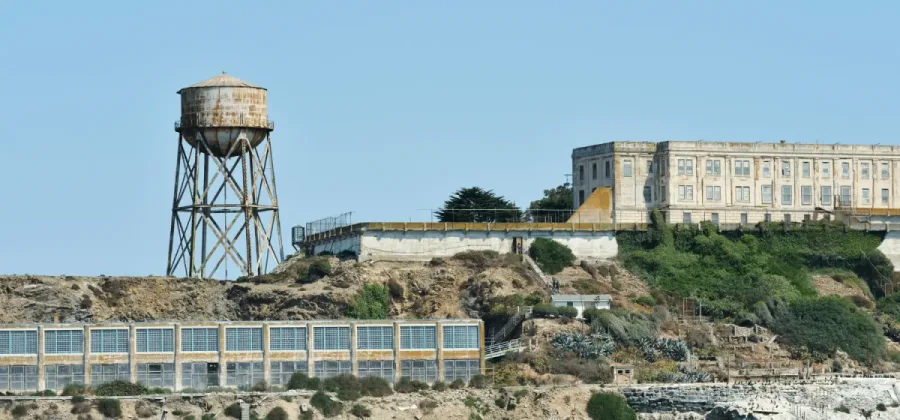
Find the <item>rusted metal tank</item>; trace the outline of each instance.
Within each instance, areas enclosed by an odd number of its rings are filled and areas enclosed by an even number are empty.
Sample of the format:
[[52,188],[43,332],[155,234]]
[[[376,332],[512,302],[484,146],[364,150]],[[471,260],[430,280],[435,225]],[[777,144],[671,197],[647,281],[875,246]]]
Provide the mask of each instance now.
[[[181,97],[181,118],[175,125],[175,129],[194,147],[204,153],[220,156],[236,156],[241,154],[240,146],[231,149],[240,138],[248,139],[251,147],[257,146],[274,127],[267,117],[267,90],[223,73],[222,74],[182,89],[177,92]],[[206,140],[207,147],[200,142],[201,136]]]

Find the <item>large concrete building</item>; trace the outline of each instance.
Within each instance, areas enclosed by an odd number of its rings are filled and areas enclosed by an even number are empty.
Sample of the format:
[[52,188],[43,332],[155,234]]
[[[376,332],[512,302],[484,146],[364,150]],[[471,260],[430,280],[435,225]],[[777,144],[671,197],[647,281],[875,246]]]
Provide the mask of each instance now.
[[760,221],[784,221],[796,222],[817,217],[816,209],[824,210],[823,214],[839,209],[888,209],[897,207],[900,190],[900,146],[778,143],[745,143],[690,141],[669,141],[665,142],[614,142],[573,149],[572,157],[574,205],[578,209],[598,187],[612,189],[612,223],[647,223],[652,209],[660,209],[670,223],[695,223],[706,221],[723,224],[754,224]]
[[326,377],[349,373],[359,376],[380,376],[392,383],[402,377],[425,382],[467,380],[484,370],[483,323],[479,320],[446,320],[302,321],[231,322],[175,322],[88,324],[40,324],[0,325],[0,390],[17,391],[60,390],[70,384],[98,385],[115,379],[175,390],[201,389],[217,386],[247,389],[261,382],[275,386],[285,386],[294,372],[304,372],[311,376]]

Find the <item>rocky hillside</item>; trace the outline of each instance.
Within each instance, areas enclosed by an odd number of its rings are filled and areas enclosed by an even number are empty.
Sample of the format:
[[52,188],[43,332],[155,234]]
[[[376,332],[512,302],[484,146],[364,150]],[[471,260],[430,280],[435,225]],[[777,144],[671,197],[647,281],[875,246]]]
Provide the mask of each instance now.
[[290,260],[272,274],[256,278],[243,278],[237,282],[161,277],[0,276],[0,322],[65,322],[175,320],[243,320],[340,318],[354,295],[368,282],[390,286],[392,297],[391,317],[478,317],[488,310],[491,299],[512,294],[547,294],[543,281],[517,259],[485,253],[465,253],[453,258],[428,262],[367,262],[343,261],[333,257],[298,258]]

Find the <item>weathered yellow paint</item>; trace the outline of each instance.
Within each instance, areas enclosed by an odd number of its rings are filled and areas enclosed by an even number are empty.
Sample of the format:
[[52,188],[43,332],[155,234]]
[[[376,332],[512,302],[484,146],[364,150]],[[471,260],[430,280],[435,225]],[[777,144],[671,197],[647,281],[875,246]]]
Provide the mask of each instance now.
[[[82,364],[84,359],[82,354],[68,354],[66,355],[45,355],[43,359],[43,364],[49,365],[54,364]],[[6,359],[3,360],[5,363]]]
[[212,362],[214,363],[219,361],[219,357],[218,353],[214,352],[182,352],[180,355],[182,363],[191,362]]
[[0,357],[0,364],[5,365],[16,365],[25,364],[32,365],[37,363],[37,356],[33,355],[15,355],[13,356],[4,356]]
[[311,354],[311,359],[316,360],[338,360],[347,361],[351,360],[351,356],[349,351],[313,351]]
[[128,363],[129,358],[128,354],[90,354],[88,357],[88,363],[93,364],[113,364]]
[[612,190],[606,187],[602,187],[594,190],[584,202],[569,219],[566,225],[592,225],[597,223],[608,224],[611,222],[612,199]]
[[139,353],[135,355],[135,359],[136,363],[144,364],[147,363],[172,363],[175,359],[174,353],[162,354],[164,353],[150,354],[143,354]]
[[270,359],[273,361],[290,361],[305,360],[307,359],[307,355],[305,351],[289,352],[274,351],[270,353]]
[[394,355],[392,350],[357,350],[357,360],[362,361],[373,360],[377,361],[382,360],[394,360]]
[[480,359],[480,350],[473,349],[471,350],[449,350],[445,349],[443,352],[443,359]]
[[403,360],[435,360],[437,357],[437,350],[401,350],[400,354]]

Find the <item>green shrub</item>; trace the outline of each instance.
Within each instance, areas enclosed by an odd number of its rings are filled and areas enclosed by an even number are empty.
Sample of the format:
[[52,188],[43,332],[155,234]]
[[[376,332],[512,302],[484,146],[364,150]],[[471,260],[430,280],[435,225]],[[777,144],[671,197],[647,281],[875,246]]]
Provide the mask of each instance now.
[[459,378],[455,380],[448,386],[452,389],[460,389],[464,388],[466,384],[463,380]]
[[241,403],[235,402],[225,408],[223,412],[225,416],[230,417],[237,419],[241,419],[242,415],[242,412],[240,404]]
[[594,393],[588,401],[586,410],[589,417],[594,420],[637,420],[638,418],[634,410],[628,406],[627,402],[623,396],[611,393]]
[[446,391],[449,387],[447,383],[442,381],[437,381],[432,384],[431,389],[435,391],[441,392]]
[[61,394],[63,396],[68,396],[85,395],[85,386],[82,384],[71,384],[66,386],[63,390]]
[[535,317],[542,318],[548,318],[552,317],[557,316],[558,312],[558,308],[550,304],[541,304],[533,306],[532,312]]
[[499,253],[492,250],[467,250],[453,255],[453,259],[463,262],[469,267],[480,271],[495,265],[499,259]]
[[547,274],[555,274],[560,272],[566,267],[571,265],[574,261],[575,257],[571,250],[566,246],[551,239],[543,238],[537,238],[532,243],[529,250],[529,254],[543,271]]
[[127,381],[119,380],[115,380],[96,386],[93,390],[94,395],[101,396],[134,396],[147,394],[147,388],[140,384],[131,383]]
[[471,377],[469,383],[469,387],[473,388],[482,389],[487,388],[488,384],[487,378],[483,375],[478,374]]
[[287,390],[315,390],[319,389],[320,385],[320,379],[316,377],[309,377],[306,373],[300,372],[295,372],[291,377],[287,386]]
[[[72,408],[70,412],[77,415],[90,413],[92,409],[92,405],[85,401],[79,401],[81,402],[74,403]],[[73,401],[74,399],[76,397],[73,397]]]
[[336,416],[340,414],[344,406],[339,402],[334,400],[322,391],[317,391],[310,400],[310,404],[317,409],[327,418]]
[[880,298],[877,302],[876,306],[877,310],[892,317],[896,322],[900,322],[900,292]]
[[344,374],[337,376],[328,378],[322,381],[322,389],[331,392],[336,392],[339,399],[343,401],[350,401],[359,399],[361,396],[361,392],[362,386],[360,380],[355,376],[348,374]]
[[598,294],[602,294],[604,291],[600,284],[596,280],[592,279],[575,279],[571,284],[574,289],[580,294],[589,295]]
[[209,413],[205,414],[204,413],[201,417],[201,420],[215,420],[215,414]]
[[349,305],[347,309],[347,316],[358,319],[387,319],[391,301],[389,289],[384,286],[370,283],[365,285],[362,290],[358,292]]
[[80,395],[73,395],[71,399],[72,403],[75,404],[81,403],[85,401],[86,400],[84,396],[79,394]]
[[779,312],[775,319],[774,332],[779,335],[781,341],[795,348],[807,349],[814,359],[823,359],[840,349],[857,361],[872,362],[882,357],[885,351],[885,347],[882,329],[869,314],[861,311],[845,299],[834,296],[816,298],[800,299],[790,303],[787,309]]
[[841,405],[835,408],[834,411],[848,414],[850,413],[850,409],[844,405],[842,403]]
[[390,279],[387,284],[391,298],[392,300],[401,301],[404,299],[405,294],[405,290],[403,286],[395,279]]
[[13,407],[11,411],[11,415],[16,418],[25,417],[28,413],[28,407],[24,405],[17,405]]
[[315,259],[309,266],[307,273],[307,281],[315,281],[324,277],[332,273],[332,268],[330,263],[326,257],[321,257]]
[[404,377],[395,383],[393,388],[395,392],[402,393],[411,393],[429,389],[428,384],[420,381],[411,381],[408,377]]
[[878,403],[876,406],[876,410],[879,411],[886,411],[887,409],[886,405],[882,403]]
[[438,404],[435,400],[427,399],[419,402],[418,406],[421,411],[425,414],[431,414],[438,405]]
[[314,415],[313,411],[309,411],[301,412],[300,415],[299,420],[314,420]]
[[561,307],[557,307],[557,312],[560,317],[569,318],[575,318],[578,314],[578,310],[574,307],[566,306]]
[[283,408],[279,407],[275,407],[266,415],[265,420],[289,420],[289,416],[287,412]]
[[651,308],[657,304],[656,299],[651,296],[640,296],[631,300],[636,304],[641,305],[646,307]]
[[351,414],[359,418],[366,418],[370,417],[372,413],[370,409],[360,404],[355,404],[350,411]]
[[182,417],[181,420],[196,420],[196,417],[193,415],[189,415]]
[[42,390],[44,391],[39,391],[31,394],[31,396],[38,397],[47,397],[56,396],[57,394],[52,390]]
[[97,401],[97,411],[101,414],[106,417],[113,418],[117,418],[121,417],[122,413],[121,405],[119,400],[113,399],[101,399]]
[[393,390],[392,390],[389,382],[381,377],[371,376],[360,379],[362,395],[373,397],[385,397],[393,394]]
[[594,308],[585,309],[582,313],[582,316],[585,321],[590,324],[595,320],[599,319],[602,310]]

